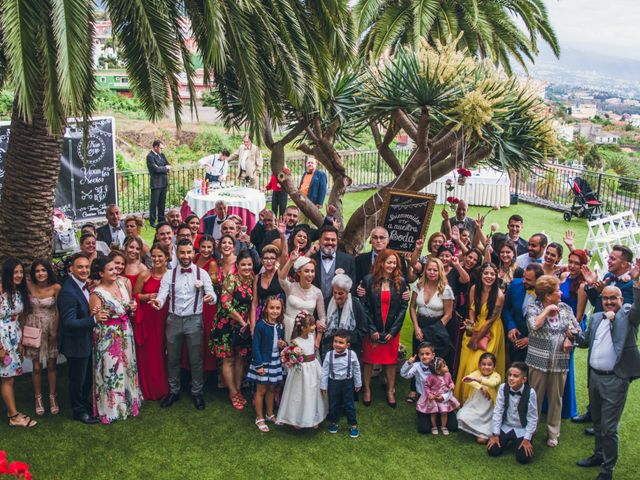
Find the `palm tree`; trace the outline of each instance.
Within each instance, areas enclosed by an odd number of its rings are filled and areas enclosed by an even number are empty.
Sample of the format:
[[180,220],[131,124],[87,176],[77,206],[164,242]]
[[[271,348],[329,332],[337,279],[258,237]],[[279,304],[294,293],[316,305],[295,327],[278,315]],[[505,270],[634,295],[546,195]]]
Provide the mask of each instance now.
[[366,58],[370,55],[377,60],[388,50],[393,54],[402,46],[418,47],[421,38],[426,38],[432,45],[460,36],[459,46],[468,50],[472,55],[490,59],[504,67],[507,72],[511,71],[510,57],[524,66],[525,57],[532,61],[538,52],[539,37],[550,46],[555,55],[559,55],[559,45],[554,31],[549,21],[544,0],[358,0],[355,10],[359,34],[363,37],[360,50],[361,57]]
[[[187,47],[187,37],[193,34],[204,65],[205,79],[214,75],[222,91],[233,87],[244,107],[241,120],[254,133],[261,131],[266,117],[281,115],[283,99],[298,106],[317,96],[318,81],[334,62],[340,65],[349,55],[348,29],[350,24],[347,0],[308,1],[290,0],[277,1],[271,0],[242,1],[230,0],[105,0],[104,4],[133,89],[151,121],[161,118],[171,102],[178,127],[182,108],[178,88],[181,74],[186,74],[192,100],[195,96],[192,54]],[[0,78],[10,80],[16,90],[11,123],[11,139],[6,157],[4,186],[0,203],[0,256],[16,255],[26,260],[51,254],[51,217],[60,162],[62,129],[68,117],[81,117],[86,121],[93,111],[95,91],[92,57],[94,10],[94,0],[3,0],[0,9]]]

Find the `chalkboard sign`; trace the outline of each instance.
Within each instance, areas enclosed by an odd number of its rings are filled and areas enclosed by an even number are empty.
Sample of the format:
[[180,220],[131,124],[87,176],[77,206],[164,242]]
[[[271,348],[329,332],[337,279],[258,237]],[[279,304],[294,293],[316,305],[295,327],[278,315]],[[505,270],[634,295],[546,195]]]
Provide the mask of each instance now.
[[[77,125],[71,121],[65,130],[63,138],[63,148],[55,202],[56,207],[63,211],[67,217],[80,221],[104,216],[108,204],[117,203],[115,156],[115,123],[112,117],[91,119],[89,123],[89,137],[87,147],[87,160],[83,160],[82,144],[83,130],[81,124]],[[4,167],[9,138],[9,124],[0,125],[0,190],[4,177]]]
[[388,248],[398,252],[413,252],[418,239],[422,238],[430,222],[437,196],[433,194],[421,194],[409,191],[389,189],[386,194],[382,217],[383,221],[382,225],[389,233],[389,244]]

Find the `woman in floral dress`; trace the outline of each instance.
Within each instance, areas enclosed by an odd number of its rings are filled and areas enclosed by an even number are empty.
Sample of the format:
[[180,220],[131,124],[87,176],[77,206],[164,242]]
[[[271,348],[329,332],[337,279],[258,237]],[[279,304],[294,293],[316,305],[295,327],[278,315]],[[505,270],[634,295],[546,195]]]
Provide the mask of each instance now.
[[128,314],[136,309],[132,299],[129,282],[125,282],[117,276],[115,263],[109,258],[100,258],[92,263],[92,277],[101,280],[90,296],[90,312],[96,316],[99,312],[104,312],[94,330],[94,413],[104,425],[116,420],[138,415],[142,397],[138,381],[137,365],[135,356],[133,332]]
[[239,410],[243,409],[247,402],[240,390],[244,372],[245,359],[249,355],[251,342],[250,329],[250,310],[253,298],[253,261],[248,251],[241,251],[237,257],[237,273],[228,276],[223,280],[221,295],[215,322],[211,334],[211,341],[210,345],[213,353],[222,360],[222,373],[233,407]]
[[28,302],[28,294],[24,270],[20,260],[13,258],[8,258],[4,263],[2,269],[2,288],[3,292],[0,296],[0,373],[2,398],[6,407],[10,427],[33,427],[38,423],[17,411],[15,399],[14,386],[15,377],[22,375],[21,343],[22,335],[19,318]]

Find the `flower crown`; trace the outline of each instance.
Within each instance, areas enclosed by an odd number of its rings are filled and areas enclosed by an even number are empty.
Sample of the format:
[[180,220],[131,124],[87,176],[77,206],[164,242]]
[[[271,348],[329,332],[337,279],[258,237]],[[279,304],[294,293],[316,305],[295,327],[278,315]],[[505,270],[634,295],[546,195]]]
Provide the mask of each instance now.
[[301,326],[303,321],[304,320],[305,320],[308,314],[306,312],[302,311],[298,313],[294,321],[294,324],[297,326]]

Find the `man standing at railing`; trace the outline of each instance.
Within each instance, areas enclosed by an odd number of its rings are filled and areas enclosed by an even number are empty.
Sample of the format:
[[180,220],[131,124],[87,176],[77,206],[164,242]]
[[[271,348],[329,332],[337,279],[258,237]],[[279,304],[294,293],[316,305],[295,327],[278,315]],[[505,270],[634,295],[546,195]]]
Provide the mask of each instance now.
[[147,165],[150,176],[150,185],[151,193],[149,222],[154,229],[156,225],[156,221],[161,222],[165,222],[165,211],[166,197],[168,185],[168,173],[170,170],[170,166],[163,152],[164,146],[160,140],[154,140],[150,151],[146,158]]
[[261,173],[263,165],[263,161],[260,149],[255,145],[253,145],[249,136],[246,134],[243,138],[243,144],[238,151],[228,158],[229,163],[237,159],[239,164],[238,179],[242,185],[246,185],[255,189],[259,189],[259,177]]
[[[308,198],[318,209],[322,208],[325,199],[327,188],[327,177],[325,173],[317,169],[317,160],[313,157],[309,157],[306,161],[306,170],[301,179],[299,188],[300,192]],[[310,223],[308,217],[301,212],[299,223]]]

